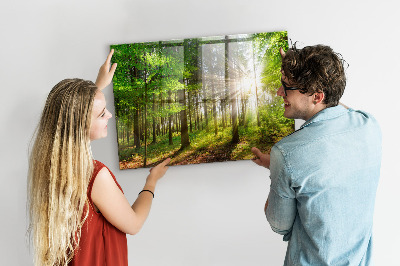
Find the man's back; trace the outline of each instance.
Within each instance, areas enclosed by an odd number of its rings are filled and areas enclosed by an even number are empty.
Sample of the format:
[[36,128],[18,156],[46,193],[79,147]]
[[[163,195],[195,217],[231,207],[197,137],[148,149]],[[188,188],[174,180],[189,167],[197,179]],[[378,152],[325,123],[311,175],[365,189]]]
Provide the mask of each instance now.
[[[379,127],[375,119],[367,114],[338,106],[323,110],[309,120],[296,132],[276,144],[271,153],[271,190],[269,199],[270,203],[267,210],[267,217],[275,231],[285,235],[284,239],[289,241],[288,250],[285,261],[285,265],[369,265],[371,252],[372,228],[374,201],[379,177],[381,154],[381,137]],[[281,218],[278,214],[284,205],[286,209]]]

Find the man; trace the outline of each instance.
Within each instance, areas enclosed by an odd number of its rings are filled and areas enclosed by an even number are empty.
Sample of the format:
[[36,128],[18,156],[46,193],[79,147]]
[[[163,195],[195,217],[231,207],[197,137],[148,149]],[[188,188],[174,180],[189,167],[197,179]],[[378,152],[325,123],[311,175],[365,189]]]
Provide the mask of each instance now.
[[256,147],[251,148],[256,157],[253,162],[270,169],[271,187],[264,211],[274,232],[284,235],[283,240],[289,241],[284,265],[371,265],[371,259],[373,214],[376,190],[379,178],[381,157],[381,135],[379,127],[375,119],[367,113],[350,109],[338,103],[346,86],[343,59],[330,48],[322,45],[310,46],[298,50],[295,45],[285,54],[280,48],[282,59],[282,85],[278,90],[277,95],[283,97],[285,107],[284,116],[293,119],[302,119],[306,121],[300,128],[274,145],[270,154],[263,154]]

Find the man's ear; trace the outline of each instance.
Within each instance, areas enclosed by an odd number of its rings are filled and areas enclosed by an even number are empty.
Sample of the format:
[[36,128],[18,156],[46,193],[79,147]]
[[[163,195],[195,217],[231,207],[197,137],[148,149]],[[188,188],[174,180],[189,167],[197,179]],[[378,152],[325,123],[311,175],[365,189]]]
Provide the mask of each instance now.
[[313,94],[313,102],[314,104],[323,103],[323,101],[325,97],[324,93],[322,92],[317,92]]
[[281,55],[282,60],[284,58],[286,53],[283,51],[282,47],[280,47],[279,51]]

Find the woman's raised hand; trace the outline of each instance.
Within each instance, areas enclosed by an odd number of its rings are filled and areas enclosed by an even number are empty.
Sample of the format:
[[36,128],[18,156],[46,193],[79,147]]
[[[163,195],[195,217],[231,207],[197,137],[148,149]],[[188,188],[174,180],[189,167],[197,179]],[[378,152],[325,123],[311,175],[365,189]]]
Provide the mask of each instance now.
[[117,66],[117,63],[114,63],[110,68],[111,63],[111,59],[114,52],[113,48],[108,55],[106,60],[104,64],[100,67],[98,75],[95,83],[98,88],[98,89],[102,90],[110,84]]

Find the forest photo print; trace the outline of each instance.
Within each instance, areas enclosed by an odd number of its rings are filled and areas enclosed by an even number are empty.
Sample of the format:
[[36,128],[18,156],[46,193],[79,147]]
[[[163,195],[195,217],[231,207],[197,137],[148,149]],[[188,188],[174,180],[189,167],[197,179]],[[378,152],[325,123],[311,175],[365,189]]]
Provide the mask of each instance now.
[[294,131],[294,121],[283,117],[284,108],[282,99],[275,94],[280,85],[281,60],[279,48],[288,49],[287,31],[262,33],[231,35],[153,42],[111,45],[111,49],[115,49],[112,61],[118,64],[113,80],[114,95],[120,169],[151,167],[168,157],[172,159],[169,165],[178,165],[249,159],[254,158],[250,148],[254,146],[267,153],[275,142]]

